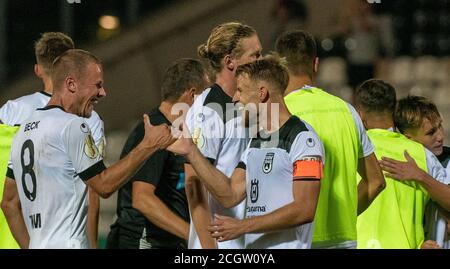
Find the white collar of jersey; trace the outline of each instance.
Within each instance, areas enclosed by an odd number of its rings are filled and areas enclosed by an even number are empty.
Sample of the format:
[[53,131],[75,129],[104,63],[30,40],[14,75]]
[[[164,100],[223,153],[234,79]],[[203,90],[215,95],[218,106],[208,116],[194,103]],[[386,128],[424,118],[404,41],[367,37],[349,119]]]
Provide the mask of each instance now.
[[307,89],[312,89],[313,87],[309,85],[304,85],[303,87],[295,90],[289,93],[288,95],[294,93],[295,93],[302,90]]

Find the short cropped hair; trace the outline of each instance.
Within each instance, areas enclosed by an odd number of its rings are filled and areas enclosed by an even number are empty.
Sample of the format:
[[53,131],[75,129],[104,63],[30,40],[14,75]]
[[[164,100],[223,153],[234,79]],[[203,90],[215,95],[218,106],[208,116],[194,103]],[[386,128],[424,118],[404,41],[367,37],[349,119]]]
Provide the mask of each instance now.
[[364,82],[358,86],[356,90],[355,97],[356,105],[360,106],[369,112],[382,113],[388,112],[393,116],[395,111],[396,101],[396,92],[394,87],[388,83],[382,80],[375,79],[371,79]]
[[401,133],[412,129],[416,129],[420,128],[422,124],[424,119],[428,119],[431,123],[438,121],[441,117],[439,112],[435,104],[430,100],[422,96],[418,96],[410,95],[398,101],[394,119],[395,124]]
[[36,61],[43,69],[43,70],[48,76],[52,66],[52,64],[56,58],[66,51],[74,48],[74,43],[72,39],[68,36],[63,33],[59,32],[48,32],[41,34],[41,37],[36,41],[34,45]]
[[299,30],[284,32],[277,40],[275,46],[276,53],[281,57],[286,59],[288,69],[293,75],[305,74],[312,77],[313,73],[313,66],[314,60],[317,56],[317,45],[315,40],[313,36],[309,33],[305,31]]
[[198,90],[202,90],[205,86],[205,80],[207,76],[207,70],[199,60],[188,58],[175,61],[166,71],[164,75],[161,90],[162,99],[170,101],[176,101],[184,92],[190,88],[194,87]]
[[282,95],[286,89],[289,81],[289,76],[288,72],[281,62],[277,57],[271,56],[267,56],[262,59],[239,66],[236,71],[236,77],[247,74],[251,80],[256,81],[264,81],[269,83],[273,86],[275,90]]
[[198,47],[198,54],[201,58],[206,59],[215,72],[219,72],[223,68],[222,64],[222,60],[226,55],[230,54],[236,57],[242,56],[243,52],[241,45],[241,40],[256,35],[255,29],[250,26],[237,22],[227,22],[217,26],[212,30],[206,43],[202,44]]
[[89,52],[84,50],[78,49],[72,49],[65,52],[54,60],[52,67],[52,73],[51,77],[54,88],[54,90],[59,90],[62,86],[67,76],[72,75],[78,79],[82,77],[85,73],[87,66],[92,63],[101,65],[101,62],[96,56]]

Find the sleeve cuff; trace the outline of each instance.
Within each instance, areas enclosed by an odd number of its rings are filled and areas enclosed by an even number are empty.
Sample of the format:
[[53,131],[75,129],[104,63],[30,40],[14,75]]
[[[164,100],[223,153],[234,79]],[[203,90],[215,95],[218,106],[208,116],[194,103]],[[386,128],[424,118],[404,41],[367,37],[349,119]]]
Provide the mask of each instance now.
[[9,178],[13,179],[14,181],[15,179],[14,174],[12,169],[8,167],[7,170],[6,176]]
[[84,181],[88,180],[93,177],[99,174],[106,169],[106,167],[103,161],[103,160],[100,161],[88,168],[82,172],[77,175]]
[[240,168],[244,170],[246,170],[246,164],[245,163],[241,161],[242,162],[239,162],[236,168]]

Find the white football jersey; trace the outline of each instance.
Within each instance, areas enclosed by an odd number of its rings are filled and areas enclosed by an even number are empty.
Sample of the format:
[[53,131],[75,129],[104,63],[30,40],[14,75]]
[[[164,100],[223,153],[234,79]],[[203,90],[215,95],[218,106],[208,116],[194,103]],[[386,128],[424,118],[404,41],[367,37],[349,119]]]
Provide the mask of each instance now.
[[[43,91],[39,92],[36,92],[32,94],[20,97],[14,100],[10,100],[0,108],[0,120],[5,124],[11,126],[16,126],[20,125],[25,122],[25,121],[36,109],[45,107],[49,101],[51,97],[51,95]],[[90,128],[95,142],[99,147],[101,152],[104,152],[105,143],[104,132],[104,124],[99,115],[93,110],[91,117],[86,119],[86,121]]]
[[49,106],[37,110],[26,120],[22,123],[14,139],[11,150],[11,162],[8,168],[8,176],[15,179],[19,195],[23,216],[30,238],[29,248],[88,248],[88,240],[86,230],[87,208],[87,185],[82,181],[91,178],[105,169],[101,155],[93,140],[89,127],[86,123],[84,118],[65,112],[60,106]]
[[[293,202],[293,180],[309,180],[313,178],[320,180],[322,176],[324,153],[323,144],[312,127],[295,116],[292,116],[278,131],[266,138],[253,138],[243,155],[238,167],[246,170],[246,218],[266,215]],[[251,249],[307,249],[311,248],[313,228],[313,222],[291,228],[267,233],[251,233],[245,235],[245,247]]]
[[[434,201],[430,201],[426,208],[425,215],[425,240],[432,240],[437,242],[442,248],[446,249],[450,249],[450,239],[448,235],[447,228],[447,223],[445,218],[441,215],[438,204]],[[428,170],[430,175],[434,178],[440,182],[444,184],[450,185],[450,164],[445,168],[443,167],[437,158],[433,153],[426,149],[427,163]]]
[[[227,95],[219,85],[215,84],[210,88],[206,89],[202,94],[197,97],[193,105],[188,111],[186,118],[186,123],[194,142],[205,157],[210,160],[215,167],[227,176],[230,177],[235,168],[239,162],[241,154],[243,153],[249,140],[245,130],[242,124],[242,117],[238,111],[233,110],[234,106],[231,97]],[[209,203],[212,213],[242,219],[245,211],[245,200],[234,208],[228,209],[224,208],[214,199],[212,195],[209,195]],[[242,249],[244,246],[243,236],[237,239],[218,243],[219,249]],[[197,249],[201,248],[201,245],[194,227],[195,226],[191,224],[188,247]]]

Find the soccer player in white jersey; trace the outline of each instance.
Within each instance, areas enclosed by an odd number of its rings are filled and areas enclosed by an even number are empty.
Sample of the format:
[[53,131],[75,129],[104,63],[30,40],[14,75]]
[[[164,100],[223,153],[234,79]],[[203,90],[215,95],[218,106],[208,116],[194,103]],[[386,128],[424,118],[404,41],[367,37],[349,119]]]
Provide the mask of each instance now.
[[[212,237],[221,242],[234,239],[245,234],[245,247],[259,249],[274,248],[305,249],[311,246],[314,217],[318,199],[322,174],[324,155],[323,145],[311,126],[289,113],[283,100],[283,94],[289,80],[288,71],[273,58],[259,60],[238,67],[236,72],[238,92],[236,100],[245,105],[245,124],[251,128],[255,122],[260,131],[257,136],[253,137],[230,178],[212,165],[207,160],[194,145],[191,138],[181,138],[167,149],[186,156],[206,187],[224,207],[230,208],[244,201],[246,205],[246,216],[243,220],[217,214],[209,227]],[[250,114],[247,105],[267,104],[267,111],[258,114],[258,120],[254,119],[256,113]],[[279,115],[274,112],[274,106],[278,107]],[[266,124],[260,120],[267,117]]]
[[[427,240],[422,246],[422,248],[450,248],[450,231],[448,222],[450,217],[450,170],[448,164],[446,170],[447,177],[443,179],[437,178],[439,182],[435,180],[418,167],[414,160],[407,155],[407,162],[401,162],[386,158],[381,161],[381,165],[384,170],[392,174],[393,178],[400,180],[415,181],[428,191],[434,202],[428,204],[425,215],[425,237]],[[400,132],[409,138],[421,144],[434,154],[444,166],[446,164],[443,150],[444,138],[444,133],[441,116],[435,104],[426,98],[421,96],[408,96],[398,101],[395,116],[395,123]]]
[[34,112],[19,129],[13,143],[11,151],[11,164],[8,169],[2,206],[13,234],[22,248],[88,248],[88,241],[86,232],[87,194],[87,185],[105,199],[126,183],[147,158],[156,151],[164,148],[173,142],[168,125],[151,126],[148,116],[144,115],[145,135],[141,143],[124,158],[109,168],[104,167],[103,158],[94,143],[90,129],[84,118],[89,117],[92,113],[94,105],[106,94],[103,84],[103,73],[100,61],[89,52],[74,49],[65,52],[54,61],[52,68],[52,82],[54,86],[54,92],[47,106]]
[[[199,46],[198,53],[200,57],[207,60],[216,76],[215,84],[203,92],[196,100],[188,112],[186,118],[186,123],[200,150],[210,161],[217,168],[229,177],[239,161],[239,156],[245,149],[248,140],[242,134],[245,130],[240,126],[241,116],[226,117],[227,112],[227,104],[232,104],[232,98],[236,91],[236,80],[234,74],[238,66],[260,58],[262,48],[256,32],[252,27],[236,22],[222,23],[213,29],[206,43]],[[238,249],[243,247],[243,237],[235,240],[218,244],[208,235],[207,226],[212,219],[212,214],[216,213],[240,218],[244,217],[244,204],[238,205],[234,208],[224,209],[215,199],[205,192],[196,174],[189,162],[185,166],[186,191],[191,217],[191,221],[188,248],[231,248]]]
[[[0,108],[0,121],[10,126],[21,126],[25,121],[36,109],[45,107],[49,101],[53,90],[53,85],[50,76],[51,67],[54,60],[60,55],[66,51],[74,48],[74,42],[70,37],[60,32],[46,32],[35,42],[35,53],[36,63],[34,67],[34,71],[37,77],[41,79],[44,85],[44,90],[20,97],[14,100],[10,100]],[[99,214],[99,197],[95,192],[91,191],[89,193],[88,230],[92,248],[97,247],[98,220]],[[97,113],[94,110],[91,115],[86,121],[91,131],[95,143],[99,149],[100,153],[104,156],[105,143],[104,130],[104,126],[103,122]]]

